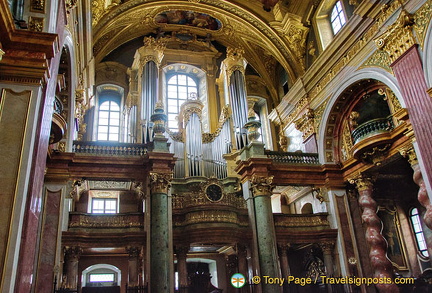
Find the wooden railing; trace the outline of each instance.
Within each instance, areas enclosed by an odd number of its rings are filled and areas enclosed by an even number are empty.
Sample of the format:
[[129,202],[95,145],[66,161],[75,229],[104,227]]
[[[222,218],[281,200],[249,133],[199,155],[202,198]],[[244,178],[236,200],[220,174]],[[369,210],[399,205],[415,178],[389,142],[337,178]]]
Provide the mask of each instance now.
[[112,214],[93,214],[74,212],[70,212],[69,227],[71,229],[137,229],[142,229],[144,226],[144,217],[143,213]]

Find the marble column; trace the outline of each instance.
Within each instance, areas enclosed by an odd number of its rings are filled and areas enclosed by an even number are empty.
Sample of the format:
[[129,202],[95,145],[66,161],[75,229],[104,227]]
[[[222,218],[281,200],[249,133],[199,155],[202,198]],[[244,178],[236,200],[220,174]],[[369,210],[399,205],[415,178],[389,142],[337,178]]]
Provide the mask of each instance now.
[[189,246],[178,246],[177,248],[176,246],[177,264],[177,268],[179,280],[179,293],[187,293],[188,291],[189,284],[188,280],[187,261],[187,254],[189,250]]
[[126,248],[128,255],[128,287],[137,287],[139,284],[138,275],[139,277],[139,257],[140,251],[139,247],[132,247],[130,246]]
[[[254,205],[255,213],[255,222],[257,238],[259,263],[260,267],[261,276],[280,277],[280,271],[276,243],[276,237],[271,202],[271,192],[273,188],[272,183],[272,177],[269,177],[253,175],[250,181],[251,182]],[[263,292],[270,293],[281,293],[281,287],[271,284],[261,283]]]
[[376,39],[377,46],[388,54],[392,69],[400,87],[403,98],[409,113],[409,118],[413,128],[416,140],[418,153],[417,154],[422,163],[421,167],[423,174],[424,180],[427,190],[432,191],[432,154],[430,144],[430,139],[432,136],[432,110],[432,100],[428,93],[428,88],[416,39],[413,32],[414,17],[403,8],[398,18],[381,36]]
[[[279,243],[278,245],[279,259],[281,268],[282,278],[286,278],[291,275],[291,273],[288,260],[288,251],[291,245],[286,243]],[[286,281],[283,286],[283,292],[289,292],[289,285]]]
[[150,199],[150,292],[155,293],[167,293],[171,292],[171,280],[174,274],[172,263],[173,262],[172,245],[169,234],[170,228],[170,222],[169,205],[168,190],[171,184],[172,177],[172,173],[162,173],[150,172],[150,188],[151,192]]
[[[392,280],[394,277],[392,264],[387,257],[387,242],[381,233],[382,229],[382,223],[377,214],[378,205],[372,197],[373,191],[373,180],[370,178],[362,176],[358,176],[358,177],[350,180],[350,183],[355,184],[359,194],[359,204],[363,211],[362,216],[362,220],[366,226],[366,240],[369,245],[369,256],[374,273],[373,277],[382,280]],[[399,288],[394,284],[389,284],[377,284],[376,286],[379,292],[399,292]]]
[[82,253],[82,248],[78,246],[73,246],[71,247],[66,247],[65,250],[65,258],[66,274],[65,289],[72,289],[76,290],[77,289],[78,281],[78,265],[79,259]]
[[[329,277],[333,277],[334,275],[334,266],[332,252],[334,247],[334,243],[332,242],[322,242],[324,243],[319,243],[319,245],[323,253],[324,263],[326,271],[326,276]],[[333,292],[332,284],[328,284],[327,289],[329,293]]]

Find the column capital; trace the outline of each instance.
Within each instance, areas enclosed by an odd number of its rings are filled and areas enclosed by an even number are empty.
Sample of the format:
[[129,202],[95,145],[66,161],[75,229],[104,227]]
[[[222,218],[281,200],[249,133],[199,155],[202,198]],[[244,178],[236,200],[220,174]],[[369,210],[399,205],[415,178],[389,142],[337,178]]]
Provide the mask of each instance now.
[[188,245],[181,245],[177,246],[176,244],[175,249],[175,253],[177,254],[177,258],[181,258],[182,257],[186,258],[188,253],[190,249],[190,246]]
[[287,254],[287,249],[288,251],[291,247],[291,244],[289,243],[283,242],[281,243],[277,243],[277,246],[279,253],[283,254]]
[[159,67],[162,61],[164,55],[164,51],[166,47],[166,43],[165,43],[163,38],[159,39],[156,39],[152,37],[145,37],[144,40],[144,46],[139,49],[140,57],[140,68],[143,68],[147,62],[152,61],[154,61],[157,66]]
[[256,175],[254,174],[250,180],[252,192],[254,197],[257,196],[270,196],[275,186],[272,184],[274,176],[262,176]]
[[418,164],[418,159],[413,146],[411,143],[410,145],[399,149],[399,153],[404,157],[407,159],[411,166],[412,167]]
[[324,253],[331,253],[334,248],[335,244],[335,243],[331,241],[324,241],[326,242],[322,242],[318,243],[319,246],[323,252]]
[[83,249],[79,246],[65,246],[64,249],[65,255],[71,260],[76,260],[78,261],[83,251]]
[[356,186],[357,191],[361,191],[373,188],[374,178],[360,174],[353,178],[349,179],[349,183],[350,183]]
[[150,172],[150,184],[151,192],[154,193],[167,193],[169,188],[170,188],[172,179],[173,179],[173,174],[171,173],[164,173]]
[[137,258],[139,256],[140,252],[140,248],[135,246],[128,246],[127,245],[126,250],[128,254],[129,258]]
[[387,31],[374,40],[378,48],[389,54],[390,65],[395,61],[407,51],[407,50],[417,43],[416,42],[412,29],[414,22],[413,16],[404,9],[403,8],[396,22],[388,27]]

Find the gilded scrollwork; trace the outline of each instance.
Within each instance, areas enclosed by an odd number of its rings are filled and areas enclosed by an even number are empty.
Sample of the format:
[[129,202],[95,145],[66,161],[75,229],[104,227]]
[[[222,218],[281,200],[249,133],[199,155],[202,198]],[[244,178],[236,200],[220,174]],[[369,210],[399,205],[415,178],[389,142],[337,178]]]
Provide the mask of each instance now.
[[170,188],[172,179],[173,179],[173,174],[171,173],[162,173],[150,172],[150,184],[151,192],[154,193],[167,193],[169,188]]
[[373,188],[373,184],[375,180],[374,178],[370,176],[366,176],[362,174],[359,174],[348,180],[350,184],[356,185],[355,186],[358,191],[360,191],[369,190]]
[[424,46],[425,37],[430,21],[432,17],[432,1],[428,0],[419,10],[417,10],[414,16],[414,25],[413,27],[415,31],[417,38],[419,42],[420,46]]
[[411,166],[414,166],[418,164],[418,159],[415,151],[413,145],[409,145],[409,146],[399,149],[399,153],[404,157],[407,159]]
[[303,133],[303,140],[305,140],[315,133],[316,133],[315,124],[315,118],[314,111],[311,109],[307,109],[305,113],[300,117],[302,118],[297,119],[294,123],[297,129]]

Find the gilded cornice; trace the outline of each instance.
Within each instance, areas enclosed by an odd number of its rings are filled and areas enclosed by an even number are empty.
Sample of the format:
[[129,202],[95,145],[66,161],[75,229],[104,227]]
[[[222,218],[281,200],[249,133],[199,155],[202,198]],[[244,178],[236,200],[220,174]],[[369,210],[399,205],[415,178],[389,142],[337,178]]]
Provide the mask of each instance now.
[[[95,52],[99,52],[104,47],[106,51],[101,54],[106,54],[119,45],[140,35],[144,35],[151,32],[156,28],[161,26],[154,23],[154,16],[168,9],[177,9],[192,10],[210,15],[221,20],[223,27],[218,31],[211,31],[212,36],[219,39],[227,45],[231,43],[232,45],[237,44],[239,39],[245,39],[245,33],[248,39],[252,42],[260,41],[263,47],[266,47],[284,67],[288,72],[293,81],[296,77],[296,72],[302,73],[301,65],[297,61],[295,55],[280,36],[260,18],[249,11],[232,3],[224,1],[208,0],[203,0],[199,3],[183,2],[170,2],[163,6],[163,1],[150,0],[144,3],[138,0],[131,0],[118,6],[100,20],[95,27],[94,44],[95,48]],[[121,25],[125,28],[123,36],[119,33],[124,30],[117,28]],[[202,33],[204,29],[192,28]],[[98,60],[104,56],[97,57]],[[104,43],[100,42],[104,39]]]
[[414,21],[414,17],[405,10],[402,10],[398,18],[384,33],[374,40],[378,48],[379,49],[385,51],[389,56],[390,65],[391,64],[416,43],[412,28]]

